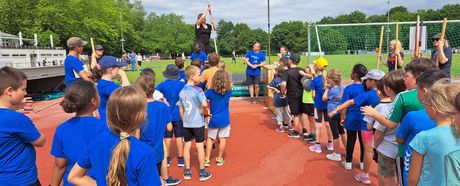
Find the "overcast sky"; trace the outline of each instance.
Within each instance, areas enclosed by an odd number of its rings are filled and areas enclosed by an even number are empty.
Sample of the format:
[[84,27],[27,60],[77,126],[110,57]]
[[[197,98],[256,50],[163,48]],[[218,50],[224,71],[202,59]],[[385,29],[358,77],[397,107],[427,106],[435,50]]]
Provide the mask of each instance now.
[[[335,16],[349,13],[355,10],[363,11],[367,15],[382,14],[386,13],[388,5],[386,0],[270,0],[272,27],[280,22],[298,20],[312,22],[317,21],[326,16]],[[250,27],[255,28],[259,27],[265,29],[267,28],[267,0],[210,0],[213,7],[214,18],[217,23],[219,19],[230,20],[235,23],[240,22],[247,23]],[[207,4],[207,0],[142,0],[145,8],[149,12],[156,12],[157,14],[172,13],[183,15],[187,23],[194,23],[198,14],[206,9]],[[407,7],[410,11],[414,11],[418,9],[437,9],[447,4],[455,4],[460,2],[459,0],[390,0],[390,7],[401,6]]]

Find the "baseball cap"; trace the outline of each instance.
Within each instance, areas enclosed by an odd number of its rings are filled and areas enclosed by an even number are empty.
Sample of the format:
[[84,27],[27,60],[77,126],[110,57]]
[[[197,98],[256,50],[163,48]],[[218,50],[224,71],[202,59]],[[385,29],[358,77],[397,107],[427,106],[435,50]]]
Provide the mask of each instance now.
[[101,69],[105,69],[111,67],[122,67],[127,65],[127,63],[124,63],[117,61],[117,58],[113,56],[104,56],[99,60],[99,64],[101,67]]
[[441,37],[441,33],[438,33],[431,38],[433,39],[440,39]]
[[87,42],[82,40],[81,38],[77,37],[72,37],[67,40],[67,46],[69,49],[73,49],[81,46],[85,46],[87,43]]
[[370,79],[375,80],[381,80],[385,74],[382,70],[374,69],[373,69],[369,71],[365,76],[361,78],[362,81]]
[[289,55],[291,56],[285,56],[290,58],[289,59],[296,62],[300,62],[301,58],[299,55],[294,53],[294,54]]
[[101,45],[95,45],[94,49],[95,47],[95,50],[104,50],[104,47]]
[[321,68],[326,68],[328,65],[328,60],[326,58],[322,57],[319,58],[313,61],[314,64]]

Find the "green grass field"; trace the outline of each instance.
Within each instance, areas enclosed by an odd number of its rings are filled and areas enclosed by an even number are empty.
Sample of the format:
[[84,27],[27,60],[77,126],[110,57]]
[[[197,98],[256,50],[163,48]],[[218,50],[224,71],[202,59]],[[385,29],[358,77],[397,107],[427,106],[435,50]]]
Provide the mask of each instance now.
[[[375,69],[377,66],[376,62],[377,56],[375,55],[328,55],[324,56],[329,60],[329,69],[335,68],[341,71],[345,79],[349,79],[349,75],[353,66],[358,63],[365,65],[369,69]],[[159,61],[144,62],[142,68],[150,67],[155,71],[157,80],[156,85],[164,80],[162,73],[168,64],[174,64],[174,60],[163,60]],[[243,63],[243,58],[237,58],[237,64],[231,64],[231,58],[224,58],[228,70],[233,74],[245,74],[246,67]],[[451,68],[452,76],[459,77],[460,75],[460,55],[456,53],[453,57],[453,64]],[[137,72],[127,72],[128,77],[130,82],[134,82],[139,75],[140,72],[136,71]],[[300,66],[305,67],[308,62],[308,56],[302,56]],[[276,62],[279,58],[275,56],[271,56],[271,63]],[[387,67],[386,67],[381,64],[381,69],[387,72]],[[190,64],[190,60],[186,60],[186,65]],[[406,65],[410,60],[405,60]],[[319,56],[314,56],[313,59],[315,59]]]

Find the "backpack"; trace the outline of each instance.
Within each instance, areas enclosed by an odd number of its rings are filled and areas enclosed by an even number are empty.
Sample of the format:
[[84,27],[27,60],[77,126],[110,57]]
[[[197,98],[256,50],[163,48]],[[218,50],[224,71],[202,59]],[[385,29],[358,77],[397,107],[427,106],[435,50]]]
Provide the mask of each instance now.
[[311,89],[310,90],[310,85],[312,81],[312,79],[308,77],[303,77],[301,80],[302,85],[305,90],[310,91]]

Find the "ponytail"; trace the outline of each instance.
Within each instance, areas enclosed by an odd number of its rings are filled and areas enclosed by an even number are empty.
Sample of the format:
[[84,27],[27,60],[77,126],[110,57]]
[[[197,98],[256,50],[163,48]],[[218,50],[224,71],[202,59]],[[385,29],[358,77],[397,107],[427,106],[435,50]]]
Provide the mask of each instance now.
[[128,141],[129,135],[129,134],[125,132],[121,132],[120,135],[120,140],[121,140],[117,145],[112,152],[112,155],[107,175],[106,180],[108,186],[127,186],[126,171],[126,164],[128,156],[130,149],[130,142]]

